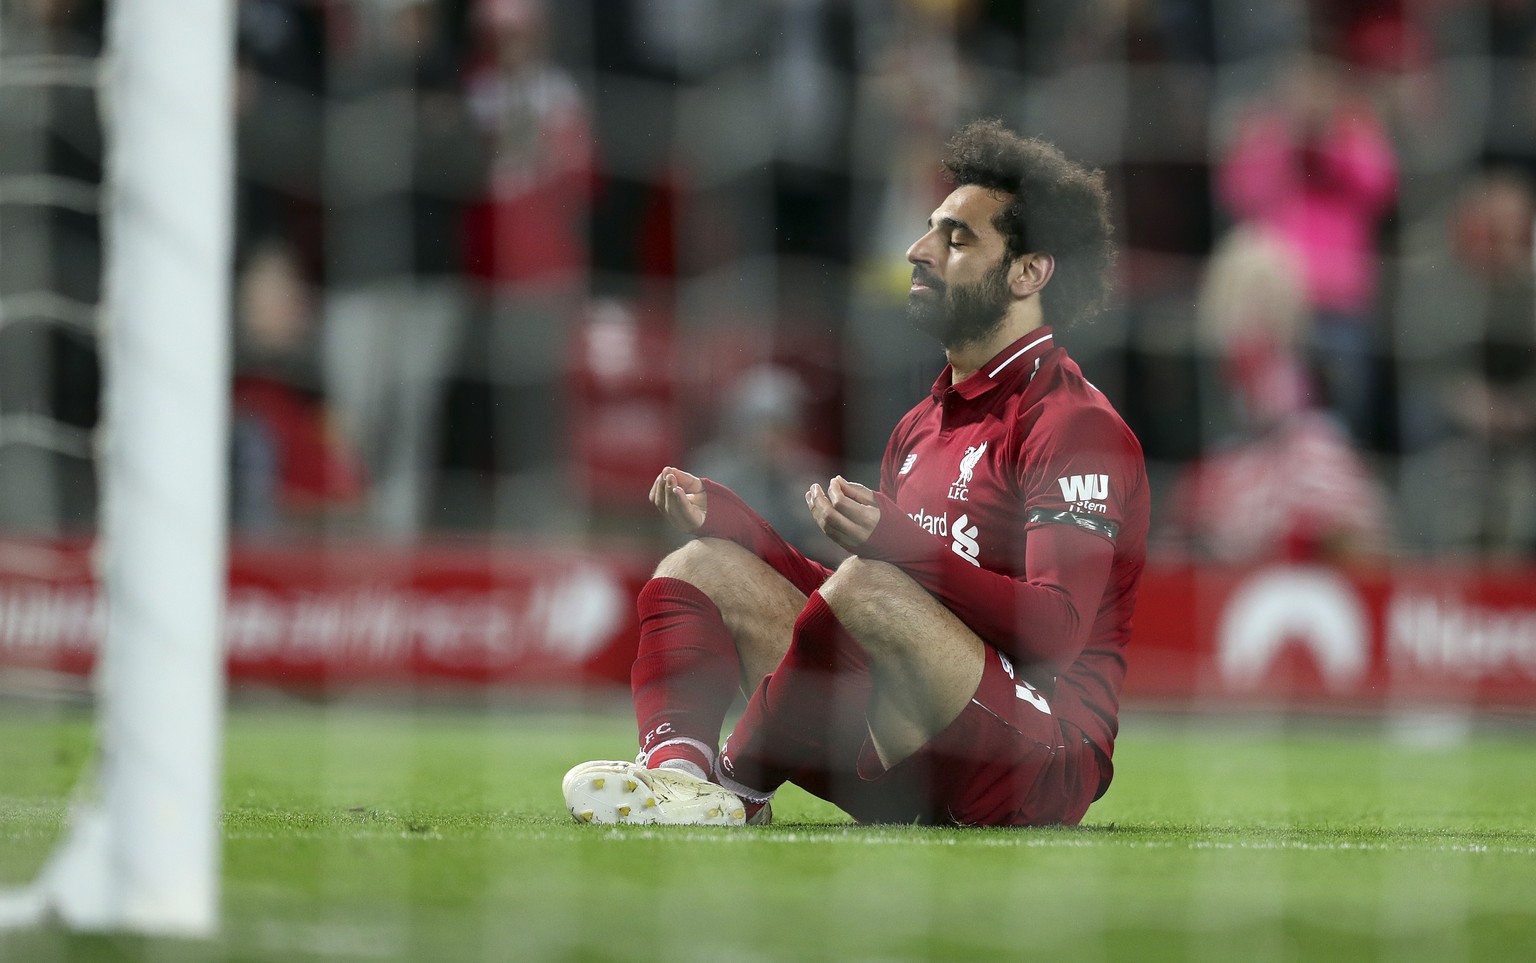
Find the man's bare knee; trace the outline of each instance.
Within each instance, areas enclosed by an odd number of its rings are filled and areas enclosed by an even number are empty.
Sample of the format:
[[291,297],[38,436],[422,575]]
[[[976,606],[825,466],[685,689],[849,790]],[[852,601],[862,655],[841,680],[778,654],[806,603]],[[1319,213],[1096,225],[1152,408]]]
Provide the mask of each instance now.
[[788,612],[790,621],[804,604],[805,597],[767,563],[748,550],[732,542],[714,538],[696,539],[666,556],[655,570],[655,576],[680,579],[694,585],[720,607],[728,622],[736,615],[754,616],[771,613],[779,615]]
[[892,634],[882,630],[901,624],[911,617],[914,602],[928,601],[921,587],[897,567],[888,563],[865,559],[855,556],[844,561],[832,576],[819,590],[823,598],[845,627],[862,641],[867,638],[875,645]]
[[714,538],[702,538],[692,540],[664,557],[654,571],[654,577],[676,578],[688,582],[707,594],[711,594],[709,584],[715,581],[723,569],[737,565],[745,558],[752,558],[751,554],[732,542]]

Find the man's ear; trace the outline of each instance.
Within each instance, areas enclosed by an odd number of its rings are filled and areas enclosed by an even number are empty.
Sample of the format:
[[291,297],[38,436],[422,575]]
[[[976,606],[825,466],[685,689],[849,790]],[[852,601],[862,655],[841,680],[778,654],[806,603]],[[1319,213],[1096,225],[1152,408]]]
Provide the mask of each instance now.
[[1054,270],[1054,257],[1047,253],[1037,252],[1024,254],[1017,258],[1009,273],[1010,293],[1016,298],[1023,298],[1039,292],[1049,280]]

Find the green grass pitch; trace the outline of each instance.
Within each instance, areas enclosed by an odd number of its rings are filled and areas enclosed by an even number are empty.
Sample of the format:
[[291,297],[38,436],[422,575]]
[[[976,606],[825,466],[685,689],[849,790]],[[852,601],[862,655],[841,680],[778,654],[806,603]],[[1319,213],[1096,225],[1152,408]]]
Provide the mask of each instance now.
[[[561,809],[558,779],[573,762],[632,752],[631,722],[620,704],[602,699],[585,708],[246,706],[230,710],[225,767],[223,928],[207,941],[71,934],[52,927],[0,933],[0,960],[345,961],[1213,960],[1536,959],[1536,731],[1528,722],[1463,731],[1345,720],[1291,721],[1128,713],[1117,755],[1118,780],[1079,828],[999,831],[853,826],[833,808],[790,788],[779,795],[774,827],[735,830],[577,827]],[[67,795],[91,752],[90,720],[82,713],[16,709],[0,716],[0,885],[21,884],[34,874],[60,833]]]

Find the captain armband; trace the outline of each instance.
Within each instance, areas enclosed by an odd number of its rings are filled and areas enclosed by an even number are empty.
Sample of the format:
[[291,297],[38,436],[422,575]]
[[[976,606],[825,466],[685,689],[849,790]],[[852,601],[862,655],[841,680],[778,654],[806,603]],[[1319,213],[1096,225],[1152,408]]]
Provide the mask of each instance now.
[[1106,519],[1082,513],[1065,510],[1035,509],[1029,512],[1027,519],[1028,524],[1062,524],[1076,527],[1102,535],[1114,541],[1117,537],[1120,525]]

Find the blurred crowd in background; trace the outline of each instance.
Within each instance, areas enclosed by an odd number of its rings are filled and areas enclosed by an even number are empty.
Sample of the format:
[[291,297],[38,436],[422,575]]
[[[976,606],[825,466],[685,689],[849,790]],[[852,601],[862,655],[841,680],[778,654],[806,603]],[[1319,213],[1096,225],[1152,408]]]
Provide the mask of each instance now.
[[[947,135],[968,119],[992,115],[1104,171],[1117,207],[1117,302],[1107,315],[1061,338],[1142,439],[1154,488],[1155,553],[1228,562],[1536,555],[1536,308],[1532,240],[1536,170],[1536,0],[325,0],[239,0],[231,517],[244,537],[332,534],[408,539],[462,533],[573,537],[653,531],[644,499],[658,466],[676,463],[733,485],[814,555],[832,551],[808,526],[800,493],[836,472],[874,484],[889,428],[929,387],[943,356],[905,322],[906,250],[945,191],[936,160]],[[101,119],[91,61],[103,48],[102,0],[3,0],[0,30],[0,530],[50,536],[92,531],[99,363]]]

